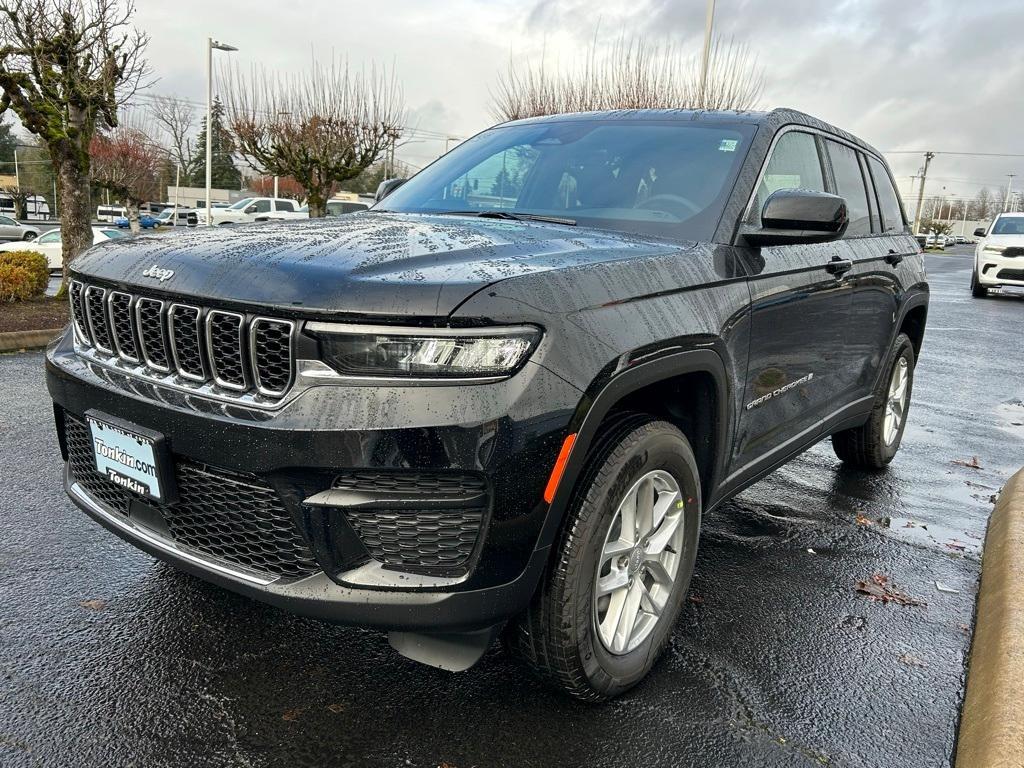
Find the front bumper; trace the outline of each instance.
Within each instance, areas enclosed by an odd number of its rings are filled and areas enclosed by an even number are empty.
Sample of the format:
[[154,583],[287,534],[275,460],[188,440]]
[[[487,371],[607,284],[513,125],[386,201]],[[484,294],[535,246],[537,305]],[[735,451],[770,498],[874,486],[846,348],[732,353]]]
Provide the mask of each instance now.
[[[301,614],[337,622],[408,631],[466,631],[489,626],[523,609],[533,594],[548,554],[536,544],[548,510],[541,494],[580,392],[534,362],[506,381],[472,387],[352,387],[332,385],[309,388],[278,411],[268,412],[194,398],[169,397],[159,402],[160,388],[116,375],[74,353],[68,333],[47,352],[47,381],[62,432],[65,419],[80,422],[87,410],[99,411],[165,435],[175,464],[246,476],[276,494],[275,502],[315,560],[315,568],[283,574],[231,556],[231,549],[207,540],[216,525],[182,538],[167,509],[159,510],[169,523],[135,515],[135,500],[127,508],[92,491],[69,468],[65,486],[72,500],[102,525],[139,548],[182,569],[233,590]],[[380,535],[371,542],[351,524],[348,508],[324,507],[305,502],[334,488],[339,476],[356,470],[383,473],[457,473],[482,478],[487,497],[471,556],[457,568],[418,567],[378,561]],[[416,507],[406,495],[403,510]],[[401,511],[389,510],[389,525]]]
[[977,272],[979,284],[986,286],[1017,286],[1024,287],[1024,256],[1007,257],[991,253],[982,252],[977,259]]

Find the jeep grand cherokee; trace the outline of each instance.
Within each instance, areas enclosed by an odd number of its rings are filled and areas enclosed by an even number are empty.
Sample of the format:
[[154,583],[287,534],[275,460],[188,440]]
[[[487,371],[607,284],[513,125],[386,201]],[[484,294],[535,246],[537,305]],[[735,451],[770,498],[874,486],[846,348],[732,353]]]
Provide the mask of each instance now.
[[742,113],[665,110],[563,115],[510,123],[487,130],[438,160],[367,212],[335,219],[191,233],[172,239],[146,237],[95,247],[72,264],[70,328],[48,350],[47,372],[71,499],[100,524],[150,554],[225,587],[308,616],[386,629],[395,649],[414,659],[457,671],[473,665],[497,636],[541,676],[582,700],[617,695],[643,679],[668,641],[693,572],[701,515],[827,436],[843,462],[878,469],[890,462],[901,443],[929,295],[921,258],[884,159],[877,151],[849,134],[798,112]]

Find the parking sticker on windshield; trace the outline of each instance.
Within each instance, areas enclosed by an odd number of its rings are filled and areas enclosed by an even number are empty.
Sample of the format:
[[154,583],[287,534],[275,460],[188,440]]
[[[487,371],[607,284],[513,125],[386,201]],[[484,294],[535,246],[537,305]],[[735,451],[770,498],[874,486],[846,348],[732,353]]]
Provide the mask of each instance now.
[[738,144],[738,140],[734,139],[721,139],[719,146],[719,151],[728,152],[734,152],[736,149]]

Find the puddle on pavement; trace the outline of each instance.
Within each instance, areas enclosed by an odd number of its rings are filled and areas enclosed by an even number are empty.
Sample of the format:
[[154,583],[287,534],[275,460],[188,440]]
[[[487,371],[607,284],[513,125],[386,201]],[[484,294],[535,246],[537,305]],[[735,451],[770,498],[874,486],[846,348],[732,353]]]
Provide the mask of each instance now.
[[1001,430],[1006,431],[1024,440],[1024,402],[1020,398],[1016,398],[1000,403],[995,410],[997,417],[996,424]]
[[984,537],[984,530],[968,531],[934,522],[923,522],[907,518],[887,518],[882,521],[873,523],[874,527],[884,535],[915,544],[947,552],[953,555],[959,554],[974,559],[980,559]]

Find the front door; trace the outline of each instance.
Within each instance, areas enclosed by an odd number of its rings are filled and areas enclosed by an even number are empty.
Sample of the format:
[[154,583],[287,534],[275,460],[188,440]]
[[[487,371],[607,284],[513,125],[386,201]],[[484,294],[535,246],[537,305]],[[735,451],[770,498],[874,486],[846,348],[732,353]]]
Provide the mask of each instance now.
[[[851,264],[838,243],[770,246],[751,250],[748,255],[754,265],[749,283],[751,296],[749,364],[739,419],[731,474],[752,472],[789,457],[789,453],[803,448],[817,435],[822,419],[841,406],[848,384],[843,373],[845,332],[853,296],[845,275]],[[827,191],[823,148],[817,135],[791,129],[778,137],[757,189],[747,221],[758,221],[766,198],[777,189],[794,188]]]

